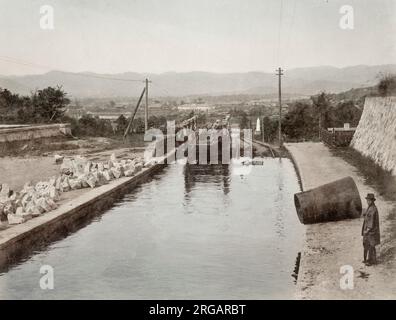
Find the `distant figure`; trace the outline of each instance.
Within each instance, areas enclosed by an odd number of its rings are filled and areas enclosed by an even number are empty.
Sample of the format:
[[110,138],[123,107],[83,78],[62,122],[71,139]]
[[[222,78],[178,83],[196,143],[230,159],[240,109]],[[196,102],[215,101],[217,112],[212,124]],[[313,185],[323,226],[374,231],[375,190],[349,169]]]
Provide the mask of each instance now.
[[377,263],[376,256],[376,250],[375,246],[380,244],[380,238],[379,217],[377,208],[375,204],[375,198],[374,194],[370,193],[366,197],[368,207],[364,215],[364,220],[362,228],[363,243],[364,251],[364,259],[363,263],[369,266]]

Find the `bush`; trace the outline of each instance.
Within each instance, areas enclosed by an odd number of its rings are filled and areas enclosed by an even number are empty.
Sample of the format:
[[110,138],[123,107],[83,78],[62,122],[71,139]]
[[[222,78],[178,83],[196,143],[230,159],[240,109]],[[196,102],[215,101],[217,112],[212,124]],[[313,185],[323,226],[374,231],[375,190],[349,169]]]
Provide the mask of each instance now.
[[381,96],[385,96],[392,95],[396,94],[396,75],[387,74],[387,75],[382,76],[377,86],[378,94]]
[[312,106],[306,103],[298,102],[293,106],[291,107],[282,122],[283,131],[289,139],[302,139],[300,138],[310,139],[317,135],[317,122],[314,111]]

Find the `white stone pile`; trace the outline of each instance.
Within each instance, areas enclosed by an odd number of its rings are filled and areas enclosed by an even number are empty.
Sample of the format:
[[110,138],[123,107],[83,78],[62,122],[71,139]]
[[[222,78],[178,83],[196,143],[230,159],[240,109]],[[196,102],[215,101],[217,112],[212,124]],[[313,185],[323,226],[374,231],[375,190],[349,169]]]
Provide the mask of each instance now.
[[140,171],[143,167],[143,162],[141,158],[137,158],[117,161],[116,156],[112,154],[109,161],[105,162],[95,162],[89,161],[85,158],[81,157],[77,157],[73,159],[64,159],[61,168],[61,176],[56,181],[56,186],[60,191],[64,192],[77,189],[90,187],[93,188],[107,183],[114,179],[117,179],[124,176],[129,177]]
[[52,179],[47,182],[38,182],[35,186],[30,183],[26,183],[20,192],[16,192],[10,191],[8,184],[2,184],[0,195],[0,211],[1,215],[6,216],[9,224],[15,224],[22,223],[34,217],[57,208],[56,202],[59,198],[59,191],[54,187],[55,179]]
[[[143,166],[151,166],[155,163],[148,162],[144,165],[142,158],[138,157],[131,159],[118,161],[113,153],[107,162],[92,162],[85,158],[80,156],[73,158],[62,159],[61,171],[59,176],[50,178],[49,181],[41,181],[33,185],[30,183],[26,183],[21,191],[16,193],[10,190],[8,184],[2,184],[0,192],[0,216],[6,216],[9,224],[19,224],[57,208],[56,202],[58,201],[62,192],[84,188],[94,188],[108,183],[112,180],[117,179],[124,176],[129,177],[142,170]],[[55,162],[60,161],[56,157]]]

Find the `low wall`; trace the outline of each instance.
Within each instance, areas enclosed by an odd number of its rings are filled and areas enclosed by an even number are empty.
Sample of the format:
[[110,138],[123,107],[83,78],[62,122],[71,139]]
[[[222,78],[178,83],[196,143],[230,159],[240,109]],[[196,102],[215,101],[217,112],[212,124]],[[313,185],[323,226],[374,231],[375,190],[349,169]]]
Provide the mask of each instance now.
[[[156,164],[150,167],[144,169],[135,176],[129,177],[125,177],[115,180],[110,183],[93,189],[63,204],[58,208],[43,215],[30,220],[22,224],[16,225],[5,230],[0,231],[0,272],[7,270],[10,266],[27,257],[35,250],[40,250],[52,242],[60,239],[77,230],[88,223],[92,217],[99,215],[112,206],[116,200],[132,190],[137,185],[145,181],[154,173],[162,169],[167,164]],[[172,151],[164,157],[165,161],[176,151]]]
[[371,98],[366,98],[363,113],[351,143],[352,147],[363,155],[372,159],[385,170],[392,172],[393,175],[396,175],[396,97],[369,97]]
[[0,129],[0,143],[8,142],[21,141],[51,137],[65,135],[71,135],[70,124],[54,124],[50,125],[28,126],[10,128]]

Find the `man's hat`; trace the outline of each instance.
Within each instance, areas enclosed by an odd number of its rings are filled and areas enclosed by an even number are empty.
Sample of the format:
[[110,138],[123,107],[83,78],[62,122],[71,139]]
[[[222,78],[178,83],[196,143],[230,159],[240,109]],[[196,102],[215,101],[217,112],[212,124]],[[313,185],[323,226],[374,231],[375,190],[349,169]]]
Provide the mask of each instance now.
[[368,193],[366,197],[366,199],[375,201],[376,199],[373,193]]

